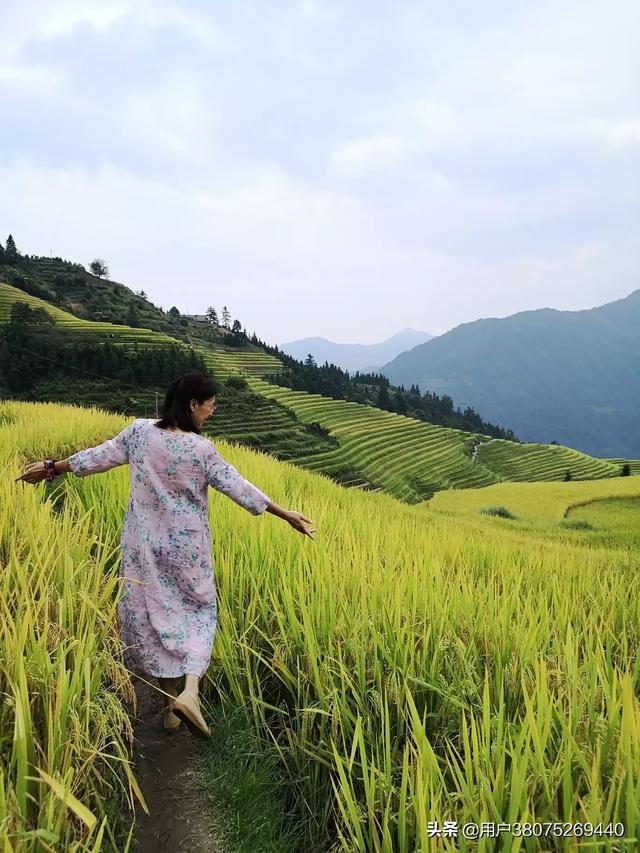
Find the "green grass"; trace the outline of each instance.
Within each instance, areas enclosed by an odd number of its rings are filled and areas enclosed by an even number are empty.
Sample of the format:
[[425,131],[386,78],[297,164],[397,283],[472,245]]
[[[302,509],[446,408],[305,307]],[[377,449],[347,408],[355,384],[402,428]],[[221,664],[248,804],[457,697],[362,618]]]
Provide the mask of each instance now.
[[433,510],[453,515],[470,517],[486,506],[505,506],[524,520],[537,524],[548,524],[557,525],[576,506],[611,498],[634,498],[640,495],[640,476],[586,482],[514,483],[502,483],[479,489],[471,489],[455,492],[440,492],[424,505],[425,510]]
[[[199,762],[198,782],[210,793],[215,805],[216,819],[221,835],[216,841],[223,842],[225,853],[291,853],[302,850],[301,817],[290,802],[291,785],[276,749],[254,731],[250,717],[242,706],[227,707],[207,704],[206,716],[212,733]],[[304,853],[310,853],[309,846],[304,846]]]

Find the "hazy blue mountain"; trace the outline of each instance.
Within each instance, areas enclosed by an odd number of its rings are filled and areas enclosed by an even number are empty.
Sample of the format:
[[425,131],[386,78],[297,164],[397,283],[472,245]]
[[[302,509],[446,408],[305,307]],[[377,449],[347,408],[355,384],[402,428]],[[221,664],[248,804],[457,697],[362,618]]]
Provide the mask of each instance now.
[[281,350],[295,358],[303,361],[310,352],[319,366],[327,361],[353,373],[357,370],[364,372],[377,371],[380,365],[389,361],[401,353],[431,339],[433,335],[410,328],[406,328],[391,337],[376,344],[348,344],[336,343],[321,337],[310,337],[277,345]]
[[422,393],[428,390],[450,395],[460,406],[471,405],[489,421],[508,424],[522,440],[549,442],[553,440],[596,456],[640,457],[640,289],[625,298],[588,310],[562,311],[548,308],[523,312],[504,318],[483,319],[463,325],[399,355],[379,369],[393,384],[418,384]]

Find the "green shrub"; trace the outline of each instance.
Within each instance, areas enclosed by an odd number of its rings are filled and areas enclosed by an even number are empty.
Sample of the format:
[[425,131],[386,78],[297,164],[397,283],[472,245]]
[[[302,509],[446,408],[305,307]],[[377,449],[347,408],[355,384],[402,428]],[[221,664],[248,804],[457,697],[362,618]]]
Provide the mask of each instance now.
[[225,385],[228,387],[240,390],[246,389],[248,386],[247,380],[240,376],[231,376],[226,380]]
[[512,520],[517,520],[517,516],[510,512],[506,507],[502,506],[491,506],[480,509],[480,513],[488,515],[495,516]]

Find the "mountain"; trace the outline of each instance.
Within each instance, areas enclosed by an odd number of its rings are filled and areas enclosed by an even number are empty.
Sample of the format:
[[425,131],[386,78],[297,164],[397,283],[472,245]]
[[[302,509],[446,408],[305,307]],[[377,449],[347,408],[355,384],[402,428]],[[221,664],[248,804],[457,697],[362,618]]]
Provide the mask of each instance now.
[[391,382],[451,395],[459,405],[471,405],[490,421],[509,424],[522,441],[558,442],[589,454],[606,457],[640,455],[640,289],[623,298],[592,309],[575,311],[561,311],[548,308],[523,312],[504,318],[491,318],[463,324],[438,337],[401,354],[379,369]]
[[278,345],[281,350],[295,358],[304,360],[310,352],[318,365],[328,362],[351,372],[377,372],[380,365],[389,361],[401,353],[433,338],[430,334],[409,328],[406,328],[391,337],[376,344],[348,344],[336,343],[322,337],[309,337]]

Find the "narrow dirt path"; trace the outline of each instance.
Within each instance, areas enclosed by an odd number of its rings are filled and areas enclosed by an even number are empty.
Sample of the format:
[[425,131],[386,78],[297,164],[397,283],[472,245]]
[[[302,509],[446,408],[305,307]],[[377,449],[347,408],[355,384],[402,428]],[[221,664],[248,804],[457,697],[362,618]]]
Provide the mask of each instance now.
[[207,746],[192,737],[183,723],[175,734],[168,734],[163,730],[162,696],[136,677],[135,687],[138,704],[137,713],[133,720],[135,736],[133,755],[136,777],[150,812],[148,816],[138,803],[136,809],[136,825],[130,849],[132,853],[163,853],[167,851],[183,853],[226,853],[226,848],[218,838],[220,834],[215,822],[215,805],[197,780],[197,760],[199,752]]

